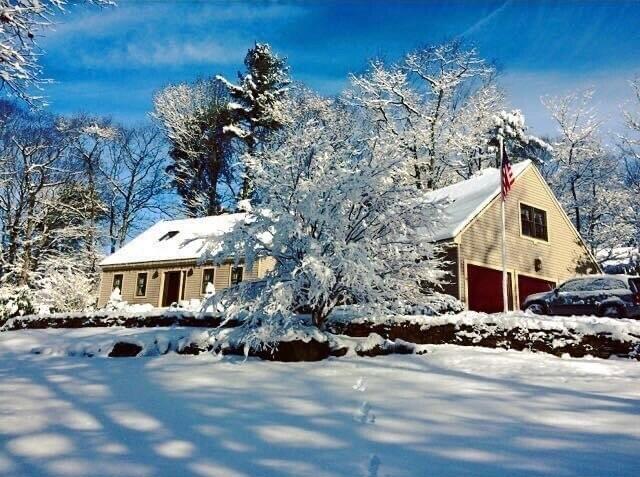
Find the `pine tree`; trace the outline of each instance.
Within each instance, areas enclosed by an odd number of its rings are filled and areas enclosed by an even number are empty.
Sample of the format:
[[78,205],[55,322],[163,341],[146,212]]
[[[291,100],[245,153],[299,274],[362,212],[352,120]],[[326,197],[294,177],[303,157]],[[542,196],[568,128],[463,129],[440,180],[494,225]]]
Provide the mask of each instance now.
[[[228,133],[239,139],[245,144],[248,154],[252,155],[260,148],[260,144],[267,140],[271,133],[281,128],[287,121],[287,117],[283,103],[288,91],[288,87],[291,82],[285,58],[281,58],[273,52],[269,44],[256,43],[254,47],[249,49],[244,61],[246,69],[244,74],[238,74],[240,82],[236,85],[231,83],[221,76],[216,76],[226,87],[233,101],[228,105],[232,114],[231,120],[224,129]],[[252,173],[246,165],[241,189],[239,195],[240,200],[247,199],[252,196]]]

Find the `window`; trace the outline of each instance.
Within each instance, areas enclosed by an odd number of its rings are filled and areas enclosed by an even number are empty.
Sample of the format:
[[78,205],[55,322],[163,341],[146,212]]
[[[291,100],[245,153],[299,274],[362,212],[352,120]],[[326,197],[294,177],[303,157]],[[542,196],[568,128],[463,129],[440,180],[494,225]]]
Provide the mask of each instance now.
[[123,278],[123,274],[116,274],[113,276],[112,291],[116,289],[116,288],[122,292]]
[[147,274],[146,272],[144,273],[138,273],[137,277],[136,288],[136,296],[139,297],[143,297],[146,295],[147,279]]
[[179,233],[179,231],[169,231],[160,238],[159,241],[163,241],[171,239]]
[[242,266],[238,266],[236,267],[232,267],[231,272],[231,285],[236,285],[242,281],[243,279],[243,268]]
[[617,279],[607,278],[603,278],[596,280],[597,290],[623,290],[629,287],[622,281]]
[[558,290],[562,292],[590,292],[611,290],[626,289],[627,287],[623,281],[617,279],[607,278],[585,278],[583,279],[579,279],[571,280],[563,284]]
[[522,235],[541,240],[548,241],[547,222],[546,212],[544,210],[538,209],[521,203],[521,225]]
[[574,279],[566,282],[559,287],[559,291],[564,292],[590,291],[594,289],[596,279]]
[[210,284],[214,285],[215,269],[213,268],[208,268],[203,270],[201,294],[203,294],[203,295],[207,293],[207,286]]

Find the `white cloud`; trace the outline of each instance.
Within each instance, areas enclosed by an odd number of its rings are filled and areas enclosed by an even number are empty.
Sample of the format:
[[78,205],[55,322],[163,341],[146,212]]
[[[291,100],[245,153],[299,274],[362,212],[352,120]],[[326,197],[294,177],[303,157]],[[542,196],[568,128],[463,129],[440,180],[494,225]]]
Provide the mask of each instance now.
[[151,24],[163,27],[165,31],[171,32],[188,27],[210,26],[223,24],[229,30],[236,29],[244,24],[260,21],[288,20],[307,14],[309,9],[299,4],[288,5],[275,3],[250,4],[232,3],[224,5],[213,3],[196,3],[178,0],[166,3],[154,2],[150,4],[138,3],[134,0],[119,0],[118,6],[102,8],[84,5],[80,7],[76,6],[70,14],[57,16],[55,28],[47,34],[45,42],[62,41],[72,36],[84,35],[93,36],[106,34],[111,36],[117,29],[130,32],[147,27]]
[[122,68],[137,67],[183,66],[193,64],[224,64],[241,63],[247,48],[246,44],[223,44],[213,39],[191,40],[182,41],[174,39],[169,39],[162,41],[150,41],[131,43],[120,49],[114,49],[104,52],[98,52],[94,55],[83,57],[83,63],[88,66],[100,66],[111,65]]

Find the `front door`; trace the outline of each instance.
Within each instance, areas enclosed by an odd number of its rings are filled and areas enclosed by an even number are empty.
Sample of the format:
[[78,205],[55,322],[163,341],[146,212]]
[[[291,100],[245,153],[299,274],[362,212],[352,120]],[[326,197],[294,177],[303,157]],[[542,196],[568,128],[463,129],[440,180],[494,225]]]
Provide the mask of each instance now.
[[162,303],[162,307],[167,307],[174,303],[178,303],[180,294],[181,271],[174,271],[170,272],[165,272]]

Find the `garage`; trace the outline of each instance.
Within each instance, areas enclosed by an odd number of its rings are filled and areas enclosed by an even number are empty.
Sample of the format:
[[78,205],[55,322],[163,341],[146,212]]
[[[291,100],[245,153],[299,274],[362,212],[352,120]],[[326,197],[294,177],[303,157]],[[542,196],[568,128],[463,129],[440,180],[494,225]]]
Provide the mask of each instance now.
[[521,305],[528,296],[535,293],[547,292],[555,288],[556,284],[555,282],[534,277],[518,274],[518,290],[519,304]]
[[[502,312],[503,308],[502,285],[502,271],[485,267],[469,264],[467,264],[467,300],[469,310],[489,313]],[[508,273],[508,301],[509,309],[513,311],[512,277],[510,272]]]

